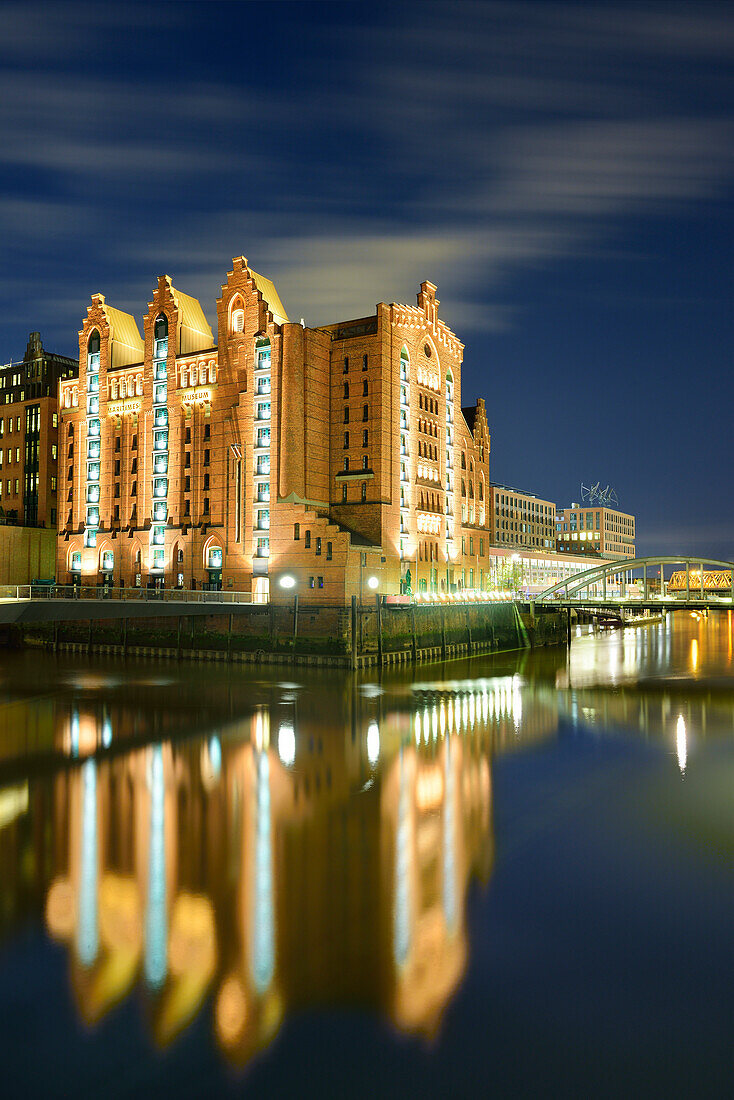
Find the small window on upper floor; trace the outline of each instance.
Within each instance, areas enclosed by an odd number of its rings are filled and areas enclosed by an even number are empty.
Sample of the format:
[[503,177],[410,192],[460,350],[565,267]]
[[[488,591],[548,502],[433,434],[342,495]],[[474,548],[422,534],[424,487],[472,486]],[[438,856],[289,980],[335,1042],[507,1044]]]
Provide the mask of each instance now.
[[363,382],[363,395],[366,396],[368,395],[368,381],[366,378]]
[[365,371],[368,369],[368,356],[366,353],[364,356],[363,354],[363,359],[362,370]]

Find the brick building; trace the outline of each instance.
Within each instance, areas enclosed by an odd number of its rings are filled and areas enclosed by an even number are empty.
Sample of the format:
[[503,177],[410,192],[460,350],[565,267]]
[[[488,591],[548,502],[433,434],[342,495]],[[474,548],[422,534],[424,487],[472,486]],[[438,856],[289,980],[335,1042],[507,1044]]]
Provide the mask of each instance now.
[[217,302],[217,343],[199,302],[175,288],[168,277],[160,277],[140,332],[134,319],[94,294],[80,333],[80,378],[61,383],[61,484],[57,570],[58,580],[135,585],[232,588],[264,599],[293,593],[336,603],[363,591],[374,577],[382,592],[486,587],[489,550],[489,436],[484,402],[461,409],[462,344],[439,318],[435,285],[422,282],[416,306],[379,303],[373,315],[312,330],[289,320],[274,285],[237,257]]
[[60,380],[75,377],[79,368],[76,360],[48,352],[44,349],[38,331],[30,334],[23,360],[0,367],[0,522],[20,526],[56,528],[58,483],[58,385]]

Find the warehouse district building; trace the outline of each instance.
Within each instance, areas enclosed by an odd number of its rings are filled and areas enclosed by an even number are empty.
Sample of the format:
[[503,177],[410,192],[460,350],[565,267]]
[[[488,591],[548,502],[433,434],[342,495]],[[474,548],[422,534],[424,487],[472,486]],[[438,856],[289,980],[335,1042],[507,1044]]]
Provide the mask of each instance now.
[[273,283],[251,270],[242,256],[235,259],[217,304],[218,344],[198,302],[161,277],[140,331],[133,317],[107,304],[102,294],[94,295],[79,335],[80,375],[60,385],[60,489],[57,575],[60,582],[196,588],[206,586],[249,592],[261,599],[289,594],[340,602],[379,583],[379,592],[485,588],[489,557],[489,436],[484,402],[461,410],[462,343],[439,318],[435,286],[423,281],[415,306],[379,303],[373,315],[311,330],[289,320]]

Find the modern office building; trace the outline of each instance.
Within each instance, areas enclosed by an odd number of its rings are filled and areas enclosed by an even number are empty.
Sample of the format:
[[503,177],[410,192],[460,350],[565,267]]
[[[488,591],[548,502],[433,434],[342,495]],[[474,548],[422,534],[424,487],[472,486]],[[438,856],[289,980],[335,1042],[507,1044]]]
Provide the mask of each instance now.
[[58,386],[60,380],[76,377],[79,368],[76,360],[48,352],[44,349],[38,331],[30,334],[23,360],[0,367],[0,524],[56,529],[57,524],[58,476]]
[[174,288],[169,277],[160,277],[140,331],[134,318],[94,295],[79,335],[80,377],[61,382],[61,490],[57,566],[58,580],[125,585],[233,588],[261,599],[294,594],[337,603],[378,583],[380,593],[486,587],[490,534],[489,483],[490,440],[484,402],[462,409],[461,375],[463,345],[439,317],[434,284],[422,282],[416,306],[380,303],[369,316],[314,329],[290,321],[272,282],[253,271],[241,256],[234,261],[216,305],[217,342],[198,301]]
[[556,547],[556,506],[554,502],[547,501],[530,494],[505,485],[493,484],[491,488],[491,527],[493,544],[504,547],[512,546],[537,551],[554,551]]
[[556,517],[556,531],[557,547],[559,551],[610,559],[635,558],[635,516],[607,507],[573,504],[570,508],[558,510]]

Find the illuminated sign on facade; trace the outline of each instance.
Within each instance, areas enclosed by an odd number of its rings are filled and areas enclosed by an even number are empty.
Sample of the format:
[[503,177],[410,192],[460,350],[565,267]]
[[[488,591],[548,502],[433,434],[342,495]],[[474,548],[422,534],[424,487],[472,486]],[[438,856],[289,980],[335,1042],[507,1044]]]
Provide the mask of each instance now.
[[183,404],[196,405],[211,403],[211,389],[208,387],[194,387],[181,391],[181,400]]
[[108,402],[107,411],[109,416],[116,416],[131,415],[139,413],[141,406],[141,399],[137,398],[133,399],[126,399]]

